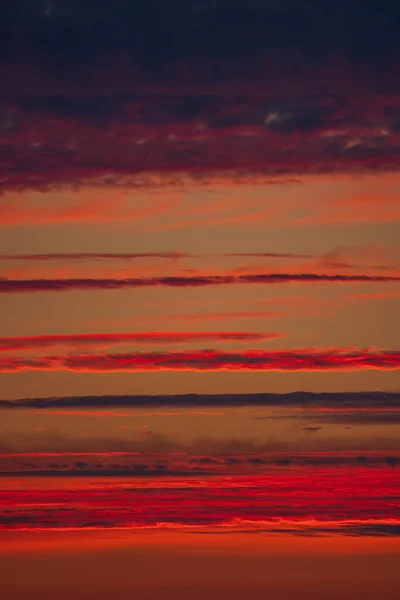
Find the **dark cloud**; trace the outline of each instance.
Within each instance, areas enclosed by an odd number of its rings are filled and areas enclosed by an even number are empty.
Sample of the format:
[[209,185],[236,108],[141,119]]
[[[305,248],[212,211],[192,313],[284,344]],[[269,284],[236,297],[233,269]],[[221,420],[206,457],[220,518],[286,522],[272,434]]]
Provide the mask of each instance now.
[[[400,524],[391,522],[386,523],[369,523],[347,524],[337,528],[332,528],[331,532],[341,533],[341,534],[350,536],[359,537],[365,536],[366,537],[372,536],[381,537],[396,537],[400,536]],[[320,532],[321,534],[325,533],[329,533],[329,529],[321,527]]]
[[65,279],[21,279],[17,280],[5,279],[0,279],[0,293],[16,293],[88,290],[107,290],[152,287],[198,287],[247,284],[315,283],[377,283],[400,282],[400,276],[359,274],[361,275],[303,273],[299,274],[279,273],[261,273],[252,275],[228,275],[182,276],[118,279],[91,279],[87,278]]
[[[194,91],[176,88],[171,94],[171,82],[165,82],[159,90],[147,90],[131,95],[66,91],[56,96],[43,94],[25,95],[6,95],[0,103],[0,159],[5,163],[2,191],[31,189],[44,190],[62,186],[111,185],[138,187],[157,185],[160,179],[175,189],[188,175],[207,182],[215,174],[246,181],[254,175],[270,183],[276,177],[318,173],[386,171],[396,171],[400,164],[400,139],[392,112],[398,98],[389,95],[379,100],[373,95],[344,96],[340,89],[334,94],[314,95],[302,90],[291,94],[287,92],[273,99],[269,90],[260,91],[259,85],[244,84],[241,92],[235,93],[230,80],[216,92],[200,95]],[[32,141],[21,146],[21,135],[25,135]]]
[[[102,476],[119,476],[123,470],[125,474],[140,475],[145,472],[156,475],[162,473],[187,475],[193,473],[209,473],[203,467],[214,466],[213,473],[244,474],[249,471],[249,467],[266,467],[273,472],[280,473],[275,468],[308,467],[319,468],[342,467],[357,468],[367,466],[376,468],[397,467],[400,463],[400,455],[387,456],[383,451],[363,455],[353,452],[330,452],[287,453],[267,452],[249,455],[248,448],[246,452],[233,456],[224,454],[198,455],[186,452],[176,456],[170,452],[159,453],[137,452],[109,452],[75,453],[81,460],[65,462],[72,453],[33,453],[1,456],[3,468],[5,460],[14,465],[14,470],[8,468],[0,470],[0,475],[28,475],[33,472],[51,477],[55,471],[68,475],[92,475],[100,470]],[[26,462],[24,456],[36,457],[36,463]],[[46,462],[50,456],[54,460],[50,463]],[[131,463],[133,457],[137,461]],[[116,458],[121,462],[115,463]]]
[[262,458],[258,457],[248,457],[247,460],[248,463],[254,465],[261,465],[265,464],[265,462]]
[[264,119],[264,123],[265,127],[273,132],[285,133],[304,132],[310,132],[319,130],[323,125],[327,126],[327,120],[332,116],[333,111],[326,107],[322,108],[317,98],[306,101],[302,100],[290,103],[278,103],[268,107]]
[[127,178],[145,177],[147,185],[160,172],[172,184],[179,173],[208,178],[213,172],[230,176],[292,174],[397,170],[400,163],[397,94],[399,90],[398,63],[400,59],[399,12],[394,2],[365,7],[359,3],[338,1],[326,12],[320,2],[239,0],[233,3],[188,1],[184,3],[129,2],[125,0],[76,2],[72,0],[4,0],[0,9],[0,73],[3,103],[0,112],[2,191],[49,188],[104,183],[125,185]]
[[[383,521],[379,523],[362,523],[358,524],[338,523],[328,525],[324,524],[302,525],[304,524],[291,524],[290,526],[280,527],[266,526],[258,525],[248,529],[240,528],[240,533],[253,534],[260,534],[271,533],[283,535],[291,535],[303,537],[320,537],[329,535],[343,535],[353,537],[398,537],[400,534],[400,525],[395,523]],[[224,535],[233,535],[238,532],[232,526],[232,529],[227,528],[224,530],[220,529],[212,531],[213,535],[217,534]],[[193,533],[200,535],[211,533],[208,531],[195,530]]]
[[400,464],[400,457],[393,456],[389,456],[385,458],[385,462],[394,468],[398,465]]
[[[264,393],[228,394],[194,394],[172,395],[131,395],[73,396],[42,398],[25,398],[17,400],[0,400],[0,409],[16,410],[26,408],[42,409],[128,407],[133,408],[157,408],[180,407],[184,408],[203,407],[238,407],[242,406],[300,408],[309,410],[325,408],[335,410],[335,408],[346,409],[368,409],[374,411],[384,408],[389,409],[400,409],[400,392],[382,392],[376,391],[352,392],[324,392],[316,393],[299,391],[285,394]],[[333,412],[326,415],[333,418],[338,414]],[[324,419],[325,413],[322,413],[320,418]]]
[[122,60],[151,81],[159,80],[171,75],[184,60],[186,79],[199,77],[208,64],[211,71],[208,77],[225,79],[230,76],[244,74],[246,68],[255,76],[262,68],[262,59],[270,54],[281,67],[285,56],[303,67],[308,62],[316,66],[325,64],[331,60],[332,55],[343,55],[360,70],[380,66],[390,71],[400,53],[397,29],[399,15],[394,5],[384,1],[374,6],[339,0],[327,11],[315,0],[305,3],[298,0],[260,2],[256,0],[240,0],[230,4],[206,1],[201,3],[191,0],[187,2],[167,4],[152,0],[140,4],[117,0],[112,5],[104,0],[80,2],[73,0],[58,0],[48,4],[38,0],[4,0],[1,12],[2,19],[0,57],[12,60],[27,60],[30,53],[43,70],[49,70],[55,75],[63,68],[65,77],[76,71],[80,74],[94,68],[97,59],[107,65],[107,61],[117,69]]
[[14,471],[0,471],[0,476],[32,476],[50,477],[64,476],[73,477],[101,475],[103,477],[118,477],[122,473],[126,476],[148,476],[166,475],[175,476],[208,475],[225,473],[229,475],[237,473],[242,475],[249,472],[253,473],[253,468],[270,468],[310,467],[314,468],[331,467],[358,466],[383,467],[387,465],[395,469],[400,463],[400,457],[337,455],[316,455],[293,455],[292,457],[272,455],[239,457],[195,457],[183,460],[178,464],[172,460],[167,464],[126,463],[122,464],[94,464],[78,460],[75,464],[59,463],[51,463],[41,466],[24,464],[22,469],[18,469]]
[[[360,403],[358,407],[347,408],[342,408],[338,402],[334,404],[330,407],[325,409],[315,406],[303,407],[302,413],[296,412],[285,414],[275,414],[251,417],[255,420],[295,420],[313,422],[325,424],[346,425],[345,429],[352,429],[351,425],[375,425],[379,426],[384,425],[400,425],[400,411],[398,405],[385,409],[379,406],[379,404],[373,405]],[[318,427],[303,427],[303,430],[312,433],[322,428]],[[314,413],[313,409],[316,409]]]
[[350,412],[342,411],[328,413],[326,414],[308,414],[304,416],[308,420],[323,423],[353,425],[375,425],[379,426],[384,425],[400,425],[400,410],[395,410],[379,411],[379,407],[372,410],[362,410]]

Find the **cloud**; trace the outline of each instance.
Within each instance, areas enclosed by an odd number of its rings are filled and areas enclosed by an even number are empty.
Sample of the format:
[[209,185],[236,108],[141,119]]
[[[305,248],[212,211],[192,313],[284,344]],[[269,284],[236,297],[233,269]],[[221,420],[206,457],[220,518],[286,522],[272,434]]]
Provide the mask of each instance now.
[[0,260],[27,261],[75,261],[120,260],[130,260],[146,258],[175,259],[197,257],[197,255],[193,255],[176,252],[160,252],[138,253],[74,253],[55,253],[33,254],[0,254]]
[[[269,485],[271,472],[259,475],[255,474],[238,477],[216,476],[212,478],[191,476],[178,478],[135,479],[134,488],[127,479],[114,485],[109,480],[103,485],[89,487],[75,478],[74,486],[68,489],[57,488],[56,479],[51,489],[21,489],[17,480],[0,493],[0,526],[1,530],[89,528],[194,527],[237,531],[241,529],[304,529],[320,533],[348,527],[348,534],[367,535],[368,529],[376,534],[399,535],[400,514],[396,506],[399,473],[385,467],[343,466],[333,465],[329,467],[287,467],[273,471],[273,486]],[[31,505],[32,509],[27,512],[26,505]],[[136,501],[140,493],[140,504]],[[370,493],[376,489],[380,493]]]
[[301,429],[307,433],[311,434],[316,433],[321,430],[321,427],[317,426],[318,427],[310,426],[306,426],[308,427],[304,427]]
[[0,352],[4,352],[26,350],[64,346],[75,349],[83,347],[99,348],[124,344],[182,344],[216,340],[233,341],[267,340],[279,337],[284,334],[275,333],[231,332],[136,332],[134,333],[75,334],[67,334],[34,336],[0,337]]
[[[342,410],[332,410],[324,412],[320,410],[316,413],[308,412],[301,415],[292,414],[290,418],[298,418],[304,420],[321,423],[332,424],[380,426],[384,425],[391,426],[400,425],[400,409],[384,410],[375,407],[374,409]],[[320,427],[311,427],[307,428],[302,428],[307,430],[316,429],[320,429]]]
[[[210,269],[210,259],[216,263],[214,268],[219,277],[231,276],[258,275],[265,270],[282,272],[287,275],[348,275],[366,272],[371,276],[382,274],[394,276],[398,274],[397,245],[388,245],[387,247],[341,248],[318,255],[297,253],[251,252],[212,254],[194,254],[179,252],[118,253],[67,253],[23,254],[0,254],[0,261],[7,263],[2,270],[2,280],[10,281],[41,280],[65,280],[130,279],[134,273],[135,279],[169,277],[209,277]],[[252,259],[244,264],[244,258]],[[203,266],[206,261],[208,266]],[[132,262],[136,262],[133,268]]]
[[[73,2],[51,2],[51,10],[24,2],[21,10],[4,9],[3,21],[5,44],[0,69],[5,98],[0,117],[0,131],[3,141],[0,159],[5,166],[1,186],[4,191],[38,190],[84,186],[90,181],[101,188],[105,180],[117,187],[142,177],[145,185],[155,185],[156,174],[161,174],[172,186],[182,173],[207,180],[216,172],[239,181],[256,175],[270,180],[278,174],[396,170],[399,164],[397,97],[387,92],[398,91],[397,63],[399,44],[393,20],[379,14],[380,9],[346,8],[344,28],[342,8],[324,11],[315,3],[290,2],[290,7],[252,1],[223,7],[221,3],[186,2],[179,9],[129,6],[118,0],[111,9],[102,2],[97,3],[95,22],[91,9]],[[86,210],[47,214],[48,222],[70,220],[105,221],[117,218],[95,204]],[[0,218],[6,222],[43,222],[43,215],[19,207]],[[74,44],[65,44],[65,35],[74,40]]]
[[394,469],[400,464],[400,454],[388,455],[383,452],[370,452],[361,456],[355,452],[306,452],[288,452],[284,453],[274,452],[251,454],[247,452],[230,455],[225,452],[214,454],[198,454],[191,452],[127,452],[50,452],[4,453],[0,455],[0,476],[30,476],[34,471],[37,475],[50,477],[61,475],[67,476],[98,475],[110,477],[119,476],[122,472],[133,477],[146,473],[156,476],[165,473],[187,475],[196,473],[203,474],[210,473],[210,468],[215,474],[250,475],[259,475],[272,470],[278,476],[286,470],[291,473],[294,468],[330,469],[334,468],[363,470],[367,468]]
[[79,253],[73,252],[67,253],[18,254],[0,254],[0,260],[21,261],[83,261],[124,260],[131,260],[147,258],[168,259],[197,258],[197,255],[188,254],[177,252],[119,253],[99,253],[83,252]]
[[17,400],[0,400],[0,408],[17,410],[21,408],[53,409],[70,408],[114,408],[118,407],[141,408],[199,408],[222,407],[276,407],[295,408],[311,410],[324,409],[333,410],[333,418],[337,411],[368,409],[379,411],[383,409],[392,410],[400,409],[400,392],[382,392],[376,391],[352,392],[324,392],[316,393],[299,391],[285,394],[262,393],[230,394],[206,394],[162,395],[133,395],[73,396],[42,398],[25,398]]
[[[118,187],[157,187],[157,175],[161,174],[165,186],[174,186],[175,180],[187,178],[208,180],[218,175],[239,182],[244,180],[251,181],[254,176],[267,182],[275,176],[294,176],[310,174],[394,172],[400,167],[400,146],[388,146],[381,150],[372,146],[368,153],[359,154],[327,149],[323,143],[299,143],[291,152],[285,151],[287,140],[283,139],[274,144],[260,132],[250,136],[243,143],[244,134],[239,132],[235,134],[228,132],[210,135],[211,139],[203,141],[185,139],[179,142],[171,141],[170,134],[163,140],[143,141],[139,138],[129,141],[133,151],[127,156],[124,141],[109,143],[110,137],[94,136],[100,138],[90,153],[90,160],[85,160],[83,136],[87,137],[91,134],[83,128],[78,136],[83,139],[71,144],[73,151],[60,142],[50,155],[38,148],[25,147],[23,163],[18,152],[11,147],[9,151],[9,160],[12,166],[2,186],[4,192],[19,192],[25,190],[43,191],[65,187],[108,184]],[[11,223],[21,219],[11,208],[1,216],[4,223]],[[107,211],[97,214],[89,206],[90,218],[97,221],[111,220]],[[51,222],[74,220],[74,215],[55,214],[47,219]],[[134,218],[135,214],[121,212],[120,219]],[[44,136],[42,141],[37,143],[45,149],[49,143]],[[36,218],[32,210],[24,220]],[[109,152],[106,156],[103,150],[107,144]]]
[[0,279],[0,293],[14,293],[86,290],[106,290],[149,287],[200,287],[226,285],[251,284],[313,283],[379,283],[400,282],[400,276],[395,275],[341,274],[293,273],[260,273],[245,275],[228,275],[177,276],[117,279],[113,278],[105,279],[92,279],[88,278],[74,279]]
[[[336,249],[327,255],[320,257],[314,254],[271,252],[247,252],[215,254],[194,254],[179,252],[154,252],[132,253],[119,253],[115,252],[111,253],[77,252],[51,253],[15,254],[0,254],[0,260],[15,261],[32,261],[36,262],[59,261],[101,261],[105,260],[124,261],[152,258],[163,259],[202,259],[211,257],[218,258],[266,258],[271,259],[318,260],[318,258],[324,258],[327,265],[332,264],[336,264],[335,258],[346,249]],[[338,265],[344,265],[341,261]]]
[[[240,181],[260,178],[267,182],[275,178],[324,173],[396,172],[400,164],[400,135],[395,126],[396,119],[391,111],[398,101],[395,95],[379,96],[361,94],[346,96],[338,83],[340,94],[315,96],[302,91],[277,93],[278,99],[271,99],[271,81],[268,88],[246,82],[247,93],[238,96],[232,88],[232,79],[216,87],[203,79],[201,93],[192,86],[177,86],[171,95],[171,80],[151,90],[144,84],[133,93],[116,91],[112,98],[104,92],[89,91],[85,94],[72,86],[56,94],[41,93],[7,96],[0,107],[0,134],[4,139],[4,151],[7,167],[1,184],[4,192],[95,186],[100,189],[106,184],[113,188],[157,187],[160,178],[176,192],[185,178],[207,181],[217,176]],[[107,220],[107,206],[100,203],[96,216],[96,199],[86,205],[67,206],[64,211],[49,211],[47,219],[54,221],[72,220],[75,213],[100,221]],[[18,219],[18,212],[6,204],[2,208],[1,219],[8,224]],[[114,212],[121,218],[135,217],[121,199]],[[26,213],[25,220],[39,218],[33,206],[21,207],[20,219]],[[29,140],[21,147],[21,138]]]
[[215,350],[202,350],[175,352],[161,352],[106,354],[58,355],[38,357],[20,357],[10,356],[0,359],[0,372],[16,372],[26,370],[47,370],[51,371],[64,370],[80,372],[102,372],[125,371],[129,372],[164,371],[343,371],[357,371],[365,369],[391,370],[400,368],[400,352],[395,350],[379,351],[358,350],[342,348],[333,348],[329,349],[318,348],[314,349],[297,349],[277,351],[249,350],[234,353]]
[[[306,4],[298,0],[288,2],[284,4],[274,1],[263,3],[253,0],[238,2],[228,8],[219,3],[207,2],[201,5],[192,0],[182,5],[164,6],[154,2],[139,7],[117,0],[111,5],[100,1],[96,7],[96,19],[93,23],[93,6],[62,0],[45,5],[38,0],[19,0],[19,12],[5,5],[2,15],[5,27],[24,30],[23,39],[12,30],[10,37],[9,59],[33,57],[40,67],[57,79],[62,75],[58,72],[62,66],[69,75],[86,67],[94,71],[98,60],[107,68],[117,68],[122,63],[133,64],[137,70],[147,76],[151,83],[170,77],[183,60],[181,67],[189,79],[202,73],[207,78],[204,68],[207,64],[215,81],[226,80],[246,68],[252,73],[262,66],[259,59],[270,53],[277,67],[282,67],[284,54],[297,59],[295,64],[303,67],[308,63],[325,66],[334,50],[348,56],[360,70],[387,63],[387,70],[399,55],[399,45],[395,26],[397,14],[394,7],[386,2],[378,7],[364,7],[352,2],[338,3],[327,14],[317,2],[311,1]],[[201,108],[196,101],[184,107],[184,116],[190,116]],[[70,108],[55,98],[52,103],[53,109],[62,112]],[[75,39],[75,47],[65,49],[66,32]],[[90,111],[83,97],[79,109],[84,114]],[[230,58],[234,64],[221,69],[221,64]],[[375,39],[377,46],[371,54],[370,39]],[[101,116],[104,111],[100,106],[95,113]],[[207,32],[209,36],[204,46],[204,36]],[[212,69],[213,62],[217,63],[217,69]],[[342,25],[346,16],[346,28]],[[298,72],[293,69],[293,78]]]

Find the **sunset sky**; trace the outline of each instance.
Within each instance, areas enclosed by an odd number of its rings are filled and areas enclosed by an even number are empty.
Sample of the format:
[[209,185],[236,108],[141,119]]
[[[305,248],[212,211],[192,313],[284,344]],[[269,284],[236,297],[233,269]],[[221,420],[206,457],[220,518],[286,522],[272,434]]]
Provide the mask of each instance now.
[[327,10],[318,2],[169,2],[14,0],[1,8],[0,29],[0,492],[0,572],[8,600],[21,600],[29,594],[45,599],[133,597],[144,600],[259,597],[280,598],[397,598],[400,591],[398,564],[400,549],[400,158],[399,13],[383,1],[374,9],[340,1]]

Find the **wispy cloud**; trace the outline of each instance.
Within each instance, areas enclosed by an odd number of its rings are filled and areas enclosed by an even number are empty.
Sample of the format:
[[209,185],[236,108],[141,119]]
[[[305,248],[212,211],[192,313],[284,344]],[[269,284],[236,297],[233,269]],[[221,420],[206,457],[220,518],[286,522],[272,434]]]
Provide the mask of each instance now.
[[154,252],[132,253],[103,253],[83,252],[79,253],[75,252],[69,252],[67,253],[18,254],[0,254],[0,260],[21,261],[46,261],[87,261],[120,260],[122,261],[129,260],[155,258],[158,259],[166,259],[197,258],[197,255],[188,254],[177,252]]
[[100,348],[110,346],[140,344],[183,344],[217,340],[232,341],[251,341],[272,339],[284,335],[280,333],[226,332],[166,332],[105,333],[101,334],[67,334],[34,336],[0,337],[0,352],[26,350],[64,346],[75,349],[83,347]]

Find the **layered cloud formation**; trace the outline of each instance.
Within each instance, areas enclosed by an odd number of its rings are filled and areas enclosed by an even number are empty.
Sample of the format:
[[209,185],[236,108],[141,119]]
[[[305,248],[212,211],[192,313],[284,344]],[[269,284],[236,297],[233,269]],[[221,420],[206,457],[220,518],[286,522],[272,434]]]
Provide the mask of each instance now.
[[304,174],[396,171],[400,163],[399,114],[395,95],[378,100],[364,96],[345,100],[338,95],[273,99],[269,93],[253,95],[249,92],[238,98],[230,93],[229,85],[216,96],[212,89],[202,95],[180,93],[171,95],[166,88],[157,97],[157,101],[148,99],[148,94],[116,97],[102,96],[51,95],[7,98],[0,108],[0,127],[3,139],[5,175],[2,182],[3,191],[42,190],[65,186],[103,185],[140,188],[161,183],[174,186],[188,176],[206,181],[217,174],[239,181],[259,177],[267,182],[277,176],[291,177]]
[[[11,489],[0,492],[0,529],[18,531],[84,529],[174,527],[229,528],[235,530],[246,528],[276,529],[281,530],[342,531],[356,535],[370,532],[400,535],[400,514],[395,504],[399,491],[399,473],[385,468],[367,469],[360,467],[339,468],[329,469],[320,467],[289,469],[290,473],[276,471],[262,476],[244,477],[235,479],[216,477],[211,479],[195,478],[154,480],[150,478],[132,484],[126,480],[114,486],[82,486],[77,483],[71,489]],[[34,504],[34,510],[26,508]],[[340,501],[337,493],[341,489]]]
[[[400,392],[253,394],[253,390],[361,389],[363,380],[393,390],[400,363],[396,334],[396,299],[400,298],[399,207],[400,129],[400,46],[398,9],[382,0],[377,7],[339,0],[327,10],[319,0],[204,2],[154,2],[55,0],[5,0],[0,10],[0,220],[1,236],[0,311],[5,327],[0,342],[0,480],[0,533],[85,530],[158,529],[227,533],[242,531],[309,535],[400,536]],[[285,323],[253,331],[261,319],[285,316]],[[243,332],[235,323],[226,332],[217,320],[249,319]],[[202,331],[205,321],[212,321],[215,330]],[[212,393],[229,389],[248,392],[235,394]],[[201,331],[184,330],[195,323]]]

